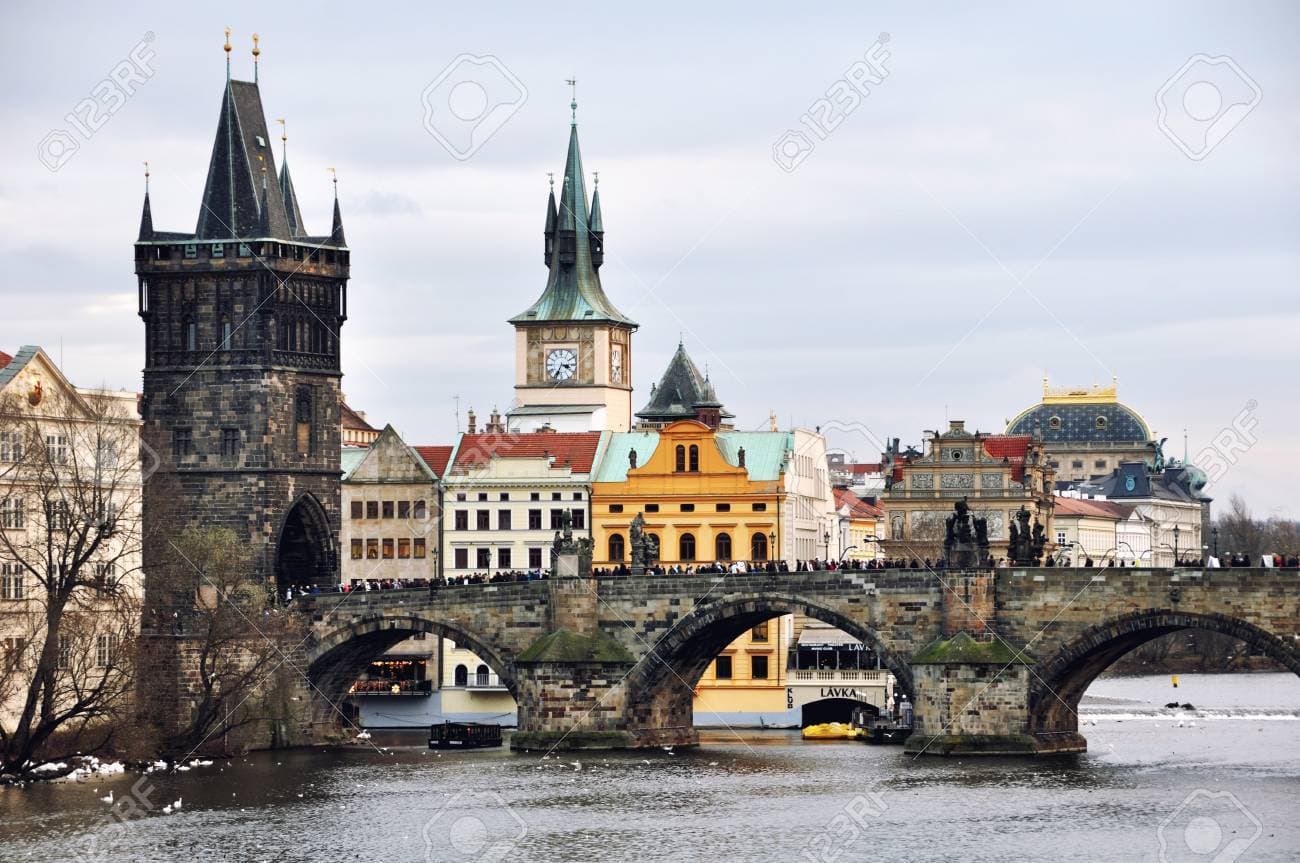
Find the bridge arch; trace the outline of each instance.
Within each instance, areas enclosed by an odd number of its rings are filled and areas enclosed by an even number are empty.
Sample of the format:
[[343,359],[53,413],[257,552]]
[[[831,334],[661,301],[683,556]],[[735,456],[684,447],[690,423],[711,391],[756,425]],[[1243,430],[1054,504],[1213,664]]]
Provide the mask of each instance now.
[[335,582],[334,565],[334,553],[329,517],[320,500],[312,493],[302,493],[285,513],[278,530],[275,548],[274,570],[277,587],[282,591],[285,587],[305,585],[327,585]]
[[628,716],[634,726],[642,728],[690,728],[693,724],[693,702],[694,688],[711,662],[724,648],[747,630],[762,622],[786,614],[802,614],[829,624],[862,641],[880,656],[882,665],[895,675],[898,689],[913,697],[912,673],[906,659],[889,647],[871,627],[835,609],[800,597],[788,596],[726,597],[697,606],[675,623],[642,657],[627,678]]
[[449,622],[412,614],[375,613],[352,619],[325,634],[306,653],[306,673],[312,689],[311,696],[316,701],[318,718],[337,718],[337,706],[346,696],[352,685],[374,661],[395,645],[419,633],[425,633],[449,639],[470,650],[496,671],[503,686],[516,698],[518,690],[514,665],[501,650],[476,635]]
[[1078,733],[1078,704],[1085,690],[1107,668],[1124,655],[1145,643],[1168,634],[1189,629],[1199,629],[1223,634],[1242,641],[1255,652],[1263,653],[1300,676],[1300,653],[1280,637],[1250,622],[1224,614],[1204,614],[1167,610],[1143,610],[1126,613],[1089,628],[1064,644],[1033,667],[1028,701],[1030,733],[1041,735]]

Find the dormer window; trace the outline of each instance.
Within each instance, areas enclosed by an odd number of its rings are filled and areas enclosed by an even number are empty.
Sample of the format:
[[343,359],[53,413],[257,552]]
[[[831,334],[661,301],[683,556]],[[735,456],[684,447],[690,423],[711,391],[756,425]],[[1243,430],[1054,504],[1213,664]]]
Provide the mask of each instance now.
[[211,258],[224,258],[225,254],[225,248],[224,244],[218,243],[214,243],[211,247]]
[[1108,423],[1107,417],[1103,415],[1096,416],[1095,424],[1096,430],[1106,430]]
[[1052,416],[1049,420],[1049,428],[1053,430],[1060,430],[1062,427],[1062,419],[1058,416]]

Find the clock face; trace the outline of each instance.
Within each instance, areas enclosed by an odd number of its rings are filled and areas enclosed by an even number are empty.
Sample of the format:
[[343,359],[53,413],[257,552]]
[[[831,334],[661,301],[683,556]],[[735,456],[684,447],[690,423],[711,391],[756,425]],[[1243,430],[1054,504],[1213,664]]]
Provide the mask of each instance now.
[[577,367],[577,356],[574,350],[567,348],[553,349],[547,353],[545,367],[547,375],[553,380],[560,381],[567,381],[575,375]]
[[610,378],[613,383],[621,383],[623,379],[623,353],[621,345],[614,345],[611,347],[610,368]]

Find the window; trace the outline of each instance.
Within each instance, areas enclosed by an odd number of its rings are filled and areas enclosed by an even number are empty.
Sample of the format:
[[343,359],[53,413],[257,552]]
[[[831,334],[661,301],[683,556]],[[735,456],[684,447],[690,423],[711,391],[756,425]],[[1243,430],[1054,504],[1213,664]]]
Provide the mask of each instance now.
[[0,462],[21,461],[23,452],[21,432],[12,431],[0,432]]
[[483,502],[488,500],[488,494],[485,492],[479,492],[477,496],[477,501]]
[[645,512],[650,513],[658,513],[660,510],[659,504],[651,503],[645,505]]
[[506,509],[498,510],[498,530],[510,530],[512,526],[512,514],[510,510]]
[[575,492],[573,495],[573,500],[580,501],[584,498],[581,492]]
[[585,510],[581,509],[574,509],[571,511],[572,517],[572,529],[579,530],[585,529]]
[[382,518],[389,519],[394,517],[394,501],[382,501]]
[[611,513],[621,513],[625,510],[622,504],[610,504],[608,510]]
[[224,458],[231,458],[235,457],[239,454],[240,446],[240,430],[237,428],[223,428],[221,440],[221,453]]
[[675,449],[675,472],[685,472],[686,468],[686,451],[684,445],[677,445]]
[[350,506],[350,511],[351,519],[355,520],[359,520],[363,519],[363,503],[360,501],[351,501]]
[[764,621],[754,626],[751,630],[751,642],[767,643],[769,637],[769,625],[770,621]]
[[58,651],[56,663],[56,667],[62,670],[66,670],[72,668],[72,658],[73,640],[71,636],[67,635],[60,635],[58,641]]
[[20,564],[14,563],[0,564],[0,599],[7,600],[21,600],[24,596],[24,573]]
[[1065,546],[1067,542],[1067,537],[1065,531],[1057,531],[1056,537],[1056,541],[1058,546]]
[[1107,417],[1103,415],[1096,416],[1095,424],[1096,430],[1106,430],[1108,423]]
[[696,552],[695,539],[693,535],[689,533],[683,533],[679,539],[679,560],[684,561],[694,561]]
[[757,503],[753,503],[751,506],[751,510],[754,512],[765,512],[767,508],[767,504],[762,502]]
[[487,687],[490,683],[490,671],[487,665],[481,664],[476,667],[475,681],[475,685],[481,687]]
[[510,548],[499,548],[497,555],[497,564],[498,568],[508,570],[512,567],[511,559],[512,557]]
[[455,668],[454,673],[454,685],[457,687],[466,687],[468,684],[468,669],[466,665],[462,664],[458,664]]
[[1081,460],[1072,460],[1072,469],[1080,469],[1084,467],[1084,462]]
[[540,492],[532,492],[529,499],[532,501],[540,501]]
[[531,530],[540,530],[542,526],[542,511],[539,509],[530,509],[528,512],[528,528]]
[[731,503],[717,503],[716,506],[716,512],[731,512]]
[[768,558],[768,537],[760,532],[752,534],[751,541],[751,559],[755,561],[766,561]]
[[359,560],[363,559],[363,542],[359,539],[352,539],[350,543],[350,552],[352,560]]
[[462,492],[457,493],[455,498],[457,502],[463,502],[467,500],[466,494]]
[[96,666],[100,668],[109,668],[113,663],[118,644],[118,636],[111,634],[105,634],[97,636],[96,645]]
[[558,501],[562,499],[562,494],[559,492],[553,492],[551,496],[551,500]]
[[490,530],[490,510],[476,510],[476,530]]
[[680,509],[681,512],[685,512],[687,513],[695,511],[695,505],[690,503],[681,504]]
[[397,504],[397,516],[401,519],[410,519],[411,506],[410,501],[399,501]]
[[689,449],[689,472],[699,472],[699,449],[697,445],[692,444]]
[[428,518],[428,509],[427,502],[423,499],[419,499],[415,501],[413,508],[413,518],[425,522]]
[[172,444],[172,451],[174,459],[180,459],[192,454],[193,450],[193,442],[192,429],[185,427],[181,427],[173,429]]
[[564,510],[560,509],[552,509],[550,512],[550,530],[561,530],[563,526],[563,516]]
[[390,538],[386,538],[382,540],[382,557],[386,560],[390,560],[394,558],[394,540]]
[[0,529],[21,529],[25,527],[24,500],[19,497],[11,497],[0,500]]
[[756,679],[760,680],[768,678],[768,656],[751,656],[751,679]]
[[468,511],[464,510],[456,510],[454,513],[454,529],[462,531],[468,530]]
[[218,243],[211,244],[211,252],[210,256],[213,258],[223,258],[225,255],[225,248],[224,244]]
[[377,501],[366,501],[366,517],[369,519],[377,519],[379,516],[379,505]]
[[528,565],[530,569],[540,569],[542,566],[542,548],[528,548]]
[[366,539],[366,559],[375,560],[379,559],[379,550],[378,539]]
[[731,537],[726,533],[719,533],[715,539],[715,558],[719,561],[728,561],[732,560],[732,546]]
[[222,339],[221,348],[227,350],[231,348],[233,332],[231,322],[227,319],[223,319],[222,326]]
[[51,464],[68,464],[68,438],[61,434],[46,434],[45,439],[45,455]]
[[28,641],[24,638],[18,637],[9,637],[3,639],[3,647],[6,654],[13,655],[18,655],[22,653]]
[[197,344],[197,323],[192,319],[187,319],[185,326],[185,342],[187,351],[195,351],[198,349]]
[[1062,426],[1062,419],[1058,416],[1052,416],[1049,420],[1049,428],[1053,430],[1059,430]]
[[411,540],[408,538],[399,538],[397,542],[397,555],[399,559],[409,559],[411,555]]
[[625,541],[622,535],[617,533],[610,535],[608,543],[608,557],[610,561],[623,561],[625,557]]
[[500,492],[499,495],[499,501],[510,501],[510,496],[508,492]]
[[1104,470],[1107,466],[1107,461],[1104,459],[1099,459],[1094,462],[1094,468]]
[[728,680],[732,678],[732,658],[729,656],[718,656],[715,660],[715,678],[721,680]]
[[491,568],[491,549],[487,548],[481,548],[476,550],[476,566],[480,569],[485,570]]
[[454,567],[458,569],[464,569],[468,568],[468,550],[464,548],[456,548],[454,551]]
[[413,540],[413,547],[414,557],[417,559],[425,559],[427,555],[426,539],[422,537],[418,537]]

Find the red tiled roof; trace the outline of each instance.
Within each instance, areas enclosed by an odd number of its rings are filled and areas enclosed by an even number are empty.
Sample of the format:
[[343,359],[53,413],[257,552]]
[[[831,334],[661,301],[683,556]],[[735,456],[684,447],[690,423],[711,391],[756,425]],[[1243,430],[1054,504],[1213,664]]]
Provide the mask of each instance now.
[[1054,500],[1054,516],[1077,516],[1103,518],[1119,520],[1126,519],[1132,510],[1120,505],[1106,501],[1098,501],[1058,496]]
[[463,470],[486,463],[492,456],[520,458],[537,458],[547,455],[554,457],[553,466],[560,468],[569,466],[574,473],[590,473],[601,436],[600,432],[561,433],[557,432],[533,432],[529,433],[487,433],[462,435],[452,470]]
[[441,479],[444,475],[453,450],[452,446],[433,445],[429,446],[414,446],[415,450],[434,474]]
[[10,355],[0,350],[0,368],[4,368],[6,366],[12,361],[13,357]]
[[880,463],[850,463],[845,466],[851,474],[857,475],[874,474],[880,473],[882,467]]
[[877,518],[884,514],[882,509],[864,500],[849,490],[841,488],[833,489],[837,509],[846,505],[849,509],[849,516],[855,518]]
[[1018,460],[1023,461],[1032,438],[1030,435],[990,435],[984,439],[984,451],[992,458],[1007,458],[1014,463]]
[[371,431],[376,430],[365,419],[345,402],[340,402],[340,423],[343,428]]

